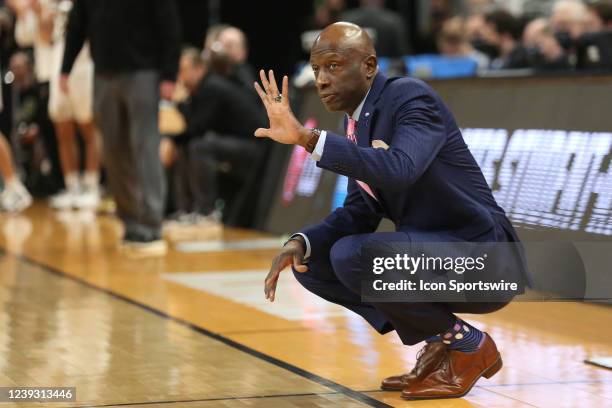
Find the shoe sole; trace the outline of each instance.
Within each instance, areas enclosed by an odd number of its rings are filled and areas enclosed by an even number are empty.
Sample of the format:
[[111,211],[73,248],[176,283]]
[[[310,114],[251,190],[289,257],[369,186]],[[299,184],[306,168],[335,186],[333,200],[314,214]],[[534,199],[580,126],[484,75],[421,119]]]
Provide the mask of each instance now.
[[76,211],[83,210],[92,210],[97,209],[99,205],[98,204],[95,204],[91,205],[73,205],[71,208],[71,209]]
[[72,205],[64,206],[53,205],[49,205],[51,209],[58,211],[68,211],[73,209],[73,207]]
[[401,388],[387,387],[386,387],[382,385],[380,387],[381,390],[386,391],[402,391],[409,385],[407,384]]
[[400,388],[387,387],[381,386],[380,389],[384,391],[395,391],[399,392],[404,390],[403,389],[406,387]]
[[460,398],[468,394],[476,383],[481,377],[488,379],[495,375],[503,366],[503,362],[500,354],[498,352],[498,357],[494,363],[481,372],[464,392],[460,394],[447,395],[435,396],[407,396],[401,395],[401,398],[405,400],[418,400],[437,399],[441,399]]
[[168,252],[168,247],[166,243],[150,247],[144,247],[132,246],[123,244],[120,248],[120,252],[124,255],[131,258],[161,257],[166,255]]

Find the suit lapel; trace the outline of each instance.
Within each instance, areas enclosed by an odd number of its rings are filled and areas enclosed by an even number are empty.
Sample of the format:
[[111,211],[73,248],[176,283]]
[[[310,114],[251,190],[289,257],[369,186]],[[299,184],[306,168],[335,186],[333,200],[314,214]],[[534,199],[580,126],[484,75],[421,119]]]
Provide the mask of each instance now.
[[387,77],[379,72],[374,79],[368,95],[364,104],[357,123],[357,142],[360,147],[370,147],[372,138],[371,129],[373,128],[372,124],[377,113],[376,104],[387,82]]
[[[356,134],[358,147],[371,147],[372,134],[373,124],[377,114],[376,104],[379,99],[388,79],[382,73],[378,73],[373,82],[359,117],[357,124]],[[373,199],[363,188],[359,188],[363,197],[372,207],[375,211],[380,212],[382,209],[378,192],[373,188],[373,192],[377,197],[378,201]],[[346,118],[345,123],[346,126]]]
[[[382,73],[378,73],[374,80],[359,117],[356,130],[357,145],[361,147],[370,147],[372,137],[371,130],[373,127],[373,123],[377,113],[376,104],[388,79]],[[379,212],[383,210],[379,201],[373,199],[363,188],[358,187],[366,202],[370,204],[375,212]],[[348,119],[346,114],[343,121],[345,135],[347,130]],[[379,200],[380,198],[376,191],[373,191]]]
[[[373,127],[373,123],[377,114],[377,109],[374,107],[368,107],[367,111],[362,112],[360,119],[357,123],[357,141],[359,146],[364,147],[370,147],[373,136],[372,131]],[[365,110],[365,104],[364,107]]]

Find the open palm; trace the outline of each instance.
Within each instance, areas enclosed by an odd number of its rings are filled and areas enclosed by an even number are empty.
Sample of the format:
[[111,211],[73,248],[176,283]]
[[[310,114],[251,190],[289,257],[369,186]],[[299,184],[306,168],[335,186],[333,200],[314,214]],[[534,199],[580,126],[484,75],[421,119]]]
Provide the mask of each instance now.
[[282,93],[279,93],[273,71],[269,70],[269,76],[267,79],[264,70],[260,71],[261,84],[255,83],[255,88],[265,106],[270,124],[268,129],[262,128],[256,129],[255,136],[260,137],[268,137],[280,143],[287,144],[298,144],[300,139],[300,132],[303,127],[295,117],[289,105],[288,84],[288,77],[284,75],[282,83]]

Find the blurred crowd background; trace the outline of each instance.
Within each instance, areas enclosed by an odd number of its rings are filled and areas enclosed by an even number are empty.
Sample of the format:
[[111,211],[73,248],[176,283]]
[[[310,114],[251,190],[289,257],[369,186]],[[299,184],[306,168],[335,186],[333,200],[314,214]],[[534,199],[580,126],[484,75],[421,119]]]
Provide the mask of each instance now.
[[[169,187],[165,205],[165,218],[171,222],[189,224],[212,222],[251,227],[271,143],[253,139],[253,129],[266,125],[267,119],[252,85],[260,68],[276,69],[279,76],[289,74],[294,88],[311,86],[314,78],[308,63],[308,51],[319,30],[336,21],[350,21],[367,28],[374,39],[382,70],[391,75],[407,75],[435,79],[484,76],[593,75],[612,71],[612,0],[387,0],[324,0],[239,2],[214,0],[166,0],[175,3],[179,18],[181,54],[175,89],[160,102],[160,128],[163,138],[159,147],[159,159],[165,170]],[[49,204],[57,210],[90,209],[112,211],[113,199],[104,200],[105,170],[101,136],[91,115],[93,65],[86,49],[75,64],[81,82],[74,78],[71,108],[65,108],[57,97],[67,20],[73,4],[71,0],[0,0],[0,65],[2,85],[2,111],[0,115],[0,168],[4,187],[0,197],[0,207],[5,211],[21,211],[32,203],[31,195],[49,199]]]

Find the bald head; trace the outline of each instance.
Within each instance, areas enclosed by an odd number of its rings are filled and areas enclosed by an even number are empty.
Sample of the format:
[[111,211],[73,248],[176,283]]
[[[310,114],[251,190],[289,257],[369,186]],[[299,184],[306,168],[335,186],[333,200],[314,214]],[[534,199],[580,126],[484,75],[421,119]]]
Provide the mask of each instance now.
[[232,60],[235,63],[239,64],[245,62],[248,56],[248,49],[246,36],[243,31],[233,26],[230,26],[220,31],[218,35],[218,40],[224,50]]
[[371,38],[367,32],[359,26],[348,22],[339,22],[328,26],[322,31],[315,41],[311,50],[311,54],[328,51],[343,52],[351,52],[359,54],[363,56],[376,55],[375,49]]
[[587,7],[582,1],[576,0],[559,0],[554,4],[550,21],[553,30],[558,31],[564,31],[569,33],[571,37],[575,40],[581,36],[585,32],[588,19]]
[[372,40],[365,30],[355,24],[340,22],[331,25],[324,29],[314,42],[311,50],[310,61],[315,77],[315,83],[323,104],[331,111],[340,111],[351,114],[365,97],[377,73],[377,59]]

